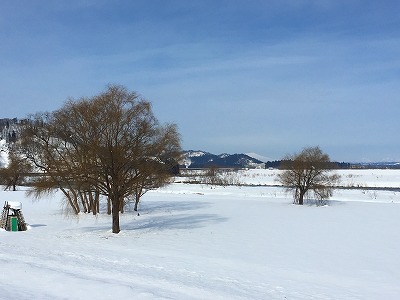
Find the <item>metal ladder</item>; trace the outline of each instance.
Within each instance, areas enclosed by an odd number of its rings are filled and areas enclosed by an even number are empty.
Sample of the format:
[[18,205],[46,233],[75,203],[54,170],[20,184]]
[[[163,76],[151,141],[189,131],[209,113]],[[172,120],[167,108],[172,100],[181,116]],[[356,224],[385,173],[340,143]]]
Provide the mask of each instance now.
[[8,215],[9,211],[9,207],[7,202],[5,202],[2,213],[0,221],[0,228],[8,229],[5,227],[7,227]]

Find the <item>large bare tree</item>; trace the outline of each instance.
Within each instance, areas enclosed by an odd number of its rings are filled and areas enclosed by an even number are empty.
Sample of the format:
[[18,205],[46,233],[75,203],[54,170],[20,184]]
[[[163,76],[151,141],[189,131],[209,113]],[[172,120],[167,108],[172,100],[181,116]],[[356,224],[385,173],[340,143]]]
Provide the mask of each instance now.
[[330,161],[329,156],[325,153],[323,153],[319,147],[306,147],[299,153],[286,156],[282,161],[281,168],[283,171],[278,174],[277,180],[286,187],[288,191],[293,191],[294,199],[294,203],[301,205],[303,205],[305,196],[309,194],[318,200],[323,201],[331,197],[335,186],[338,182],[340,178],[338,174],[331,174],[334,165]]
[[119,213],[123,211],[124,201],[131,196],[137,197],[139,187],[146,189],[160,186],[168,182],[170,175],[168,161],[172,159],[177,159],[181,152],[179,135],[175,124],[160,124],[153,113],[149,102],[141,98],[134,92],[130,92],[123,86],[111,85],[102,93],[94,97],[75,100],[71,99],[62,108],[43,118],[35,119],[25,132],[26,149],[31,159],[35,165],[45,172],[48,184],[61,189],[76,213],[80,209],[75,199],[79,199],[79,195],[70,195],[80,193],[99,193],[107,197],[111,203],[112,219],[112,233],[120,232]]

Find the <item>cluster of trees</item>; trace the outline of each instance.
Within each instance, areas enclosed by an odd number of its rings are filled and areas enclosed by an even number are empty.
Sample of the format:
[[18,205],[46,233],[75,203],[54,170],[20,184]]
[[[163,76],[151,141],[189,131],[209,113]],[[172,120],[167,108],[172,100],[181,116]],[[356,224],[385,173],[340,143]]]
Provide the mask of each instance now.
[[18,144],[14,149],[15,157],[24,157],[31,167],[43,176],[36,176],[33,182],[32,194],[38,197],[55,189],[61,190],[70,209],[77,214],[82,211],[97,214],[99,210],[99,200],[102,195],[107,199],[108,213],[112,214],[112,233],[120,233],[119,217],[128,199],[134,199],[136,210],[141,196],[148,190],[167,184],[172,172],[177,172],[176,165],[181,152],[180,137],[175,124],[160,124],[154,115],[149,102],[141,98],[134,92],[129,92],[125,87],[112,85],[99,95],[89,98],[71,99],[60,109],[51,113],[41,113],[33,115],[23,128]]
[[0,168],[0,184],[5,185],[5,190],[9,189],[15,191],[17,186],[25,183],[25,179],[32,169],[31,165],[25,158],[15,151],[15,144],[9,144],[10,149],[8,157],[8,163],[7,167]]
[[8,143],[13,143],[17,141],[20,131],[21,125],[23,125],[25,121],[24,119],[20,120],[16,118],[12,119],[4,118],[0,120],[0,139],[4,139]]
[[[33,177],[30,193],[37,197],[58,189],[62,192],[70,209],[76,214],[81,212],[97,214],[100,210],[100,198],[107,198],[107,212],[112,215],[112,233],[120,233],[119,216],[128,200],[134,199],[136,211],[141,197],[146,191],[166,185],[173,174],[179,172],[177,161],[181,154],[180,137],[175,124],[160,124],[152,112],[150,103],[122,86],[111,85],[104,92],[89,98],[71,99],[59,110],[49,113],[38,113],[25,120],[18,140],[10,144],[8,167],[0,169],[0,183],[13,190],[32,172],[41,175]],[[302,205],[308,195],[322,202],[331,196],[335,185],[339,180],[339,176],[330,172],[336,167],[319,147],[307,147],[300,152],[285,157],[280,163],[281,172],[276,179],[288,190],[293,192],[294,203]],[[209,184],[219,184],[222,177],[217,168],[210,168],[206,175]]]
[[[271,168],[278,169],[282,167],[283,169],[287,164],[284,157],[284,159],[283,160],[279,160],[269,161],[265,163],[265,168]],[[355,164],[348,163],[344,162],[330,162],[329,168],[332,169],[347,169],[354,168]]]

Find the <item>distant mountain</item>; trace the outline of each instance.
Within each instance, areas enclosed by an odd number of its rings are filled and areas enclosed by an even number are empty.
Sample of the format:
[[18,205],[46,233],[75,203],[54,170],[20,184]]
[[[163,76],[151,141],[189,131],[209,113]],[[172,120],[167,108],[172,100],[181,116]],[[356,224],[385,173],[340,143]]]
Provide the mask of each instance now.
[[275,159],[271,159],[273,158],[263,156],[256,153],[247,153],[245,154],[260,161],[265,162],[272,161]]
[[[204,151],[197,150],[197,151],[190,150],[188,151],[184,151],[183,157],[179,164],[183,168],[206,168],[212,166],[227,168],[279,168],[281,161],[279,160],[273,160],[254,153],[240,154],[229,154],[225,153],[217,155]],[[385,169],[400,169],[400,162],[382,162],[360,163],[356,163],[334,162],[337,168],[344,169],[376,169],[380,168]]]
[[190,150],[188,151],[184,151],[183,159],[180,163],[181,166],[188,168],[204,168],[212,166],[218,167],[229,168],[264,168],[265,166],[263,162],[246,154],[229,154],[225,153],[218,155],[212,154],[208,152],[202,151],[196,151]]

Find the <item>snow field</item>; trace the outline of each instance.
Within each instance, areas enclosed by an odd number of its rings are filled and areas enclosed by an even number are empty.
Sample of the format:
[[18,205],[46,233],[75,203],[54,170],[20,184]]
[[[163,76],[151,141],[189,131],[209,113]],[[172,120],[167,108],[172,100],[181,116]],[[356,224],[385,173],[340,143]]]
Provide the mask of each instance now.
[[[215,187],[176,183],[167,187],[145,194],[140,207],[140,216],[129,210],[121,216],[121,234],[111,234],[111,218],[103,213],[97,217],[81,214],[78,218],[64,216],[60,208],[60,194],[35,202],[25,196],[24,191],[0,192],[0,201],[21,201],[23,214],[31,229],[25,232],[7,232],[0,229],[0,299],[259,299],[400,299],[400,242],[398,236],[400,225],[400,193],[395,191],[337,190],[328,206],[320,207],[308,205],[300,206],[292,205],[292,199],[280,187],[246,186]],[[382,184],[378,179],[394,183],[400,172],[366,170],[350,177],[365,185]],[[265,182],[272,170],[250,170],[245,174],[249,182]]]

